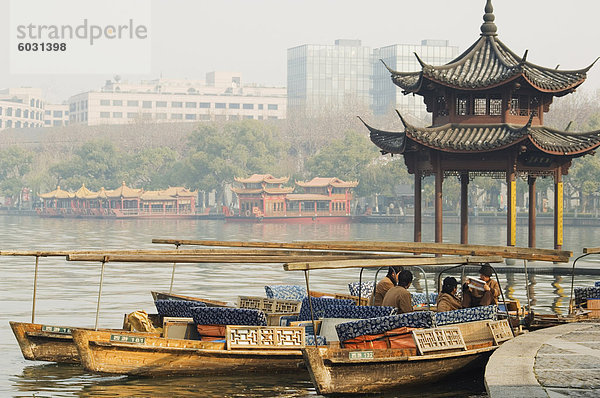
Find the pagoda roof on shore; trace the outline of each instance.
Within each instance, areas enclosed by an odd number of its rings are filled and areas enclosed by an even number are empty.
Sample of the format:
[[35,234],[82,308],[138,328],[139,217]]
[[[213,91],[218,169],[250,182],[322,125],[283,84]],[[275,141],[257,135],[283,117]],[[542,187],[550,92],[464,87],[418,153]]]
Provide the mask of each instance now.
[[501,85],[507,82],[521,77],[539,91],[551,93],[558,96],[567,94],[583,83],[587,76],[587,72],[597,60],[587,67],[579,70],[560,70],[556,68],[548,68],[536,65],[527,61],[527,52],[521,57],[514,53],[502,42],[498,39],[491,0],[488,0],[485,9],[484,22],[481,27],[481,37],[464,52],[455,59],[447,64],[440,66],[429,65],[424,62],[415,54],[422,68],[419,72],[398,72],[386,66],[391,74],[393,83],[402,88],[405,94],[410,93],[418,93],[431,82],[457,89],[472,90],[479,90]]
[[311,180],[307,182],[300,181],[296,181],[296,184],[301,187],[325,187],[330,185],[334,187],[343,188],[350,188],[358,186],[358,181],[350,181],[346,182],[334,177],[334,178],[315,177]]
[[248,178],[237,177],[233,179],[237,182],[244,183],[261,183],[263,182],[271,184],[283,184],[288,182],[289,177],[276,178],[269,174],[254,174]]
[[74,194],[67,191],[61,189],[60,186],[56,186],[58,187],[54,190],[48,193],[43,194],[39,194],[38,196],[44,199],[69,199],[74,197]]
[[416,127],[409,124],[401,117],[405,128],[405,132],[393,132],[376,129],[363,122],[370,132],[371,141],[385,153],[400,154],[404,153],[407,141],[410,140],[431,148],[446,152],[488,152],[502,149],[521,142],[530,142],[541,151],[549,154],[560,155],[575,155],[592,150],[600,145],[600,130],[585,132],[568,132],[542,126],[531,126],[530,121],[524,126],[508,124],[450,124],[434,127]]

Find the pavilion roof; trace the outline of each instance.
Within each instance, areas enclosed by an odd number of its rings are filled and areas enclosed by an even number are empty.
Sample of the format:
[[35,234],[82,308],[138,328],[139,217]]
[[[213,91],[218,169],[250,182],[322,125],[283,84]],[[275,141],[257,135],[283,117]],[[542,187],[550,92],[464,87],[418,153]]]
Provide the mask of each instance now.
[[296,181],[296,184],[301,187],[325,187],[330,185],[334,187],[342,188],[346,187],[350,188],[358,186],[358,181],[350,181],[346,182],[339,179],[340,178],[334,178],[316,177],[311,180],[307,182],[300,181]]
[[294,188],[293,187],[273,188],[266,187],[264,188],[256,188],[250,189],[233,187],[231,190],[237,194],[259,194],[264,192],[270,194],[285,194],[293,192]]
[[600,130],[585,132],[567,132],[543,126],[531,126],[531,119],[524,127],[505,123],[491,124],[450,124],[434,127],[418,127],[410,125],[402,118],[405,128],[405,132],[391,132],[376,129],[363,122],[370,131],[370,137],[372,142],[386,153],[404,154],[407,141],[411,140],[428,147],[447,152],[488,152],[503,149],[517,143],[525,141],[530,142],[541,151],[549,154],[560,155],[575,155],[592,150],[600,145]]
[[289,201],[300,201],[309,200],[320,201],[318,200],[325,201],[330,201],[331,197],[327,195],[317,194],[291,194],[286,196]]
[[136,189],[128,187],[124,181],[120,187],[110,191],[106,191],[107,198],[139,198],[144,190],[142,189]]
[[191,191],[183,187],[170,187],[164,190],[144,191],[142,192],[140,198],[144,200],[172,200],[178,197],[192,197],[196,195],[198,191]]
[[279,184],[288,183],[289,177],[276,178],[269,174],[254,174],[248,178],[244,178],[238,177],[234,178],[235,181],[242,183],[260,183],[265,182],[271,184]]
[[60,186],[56,186],[58,187],[54,190],[50,192],[43,194],[39,194],[38,196],[44,199],[69,199],[74,197],[74,194],[67,191],[61,189]]
[[82,184],[82,185],[74,194],[75,198],[82,199],[88,199],[97,198],[97,193],[89,190],[85,185],[86,184]]
[[463,53],[446,65],[438,66],[429,65],[424,62],[415,54],[422,67],[422,71],[412,72],[398,72],[386,66],[391,73],[393,82],[407,93],[418,93],[429,81],[457,89],[476,90],[491,88],[521,77],[538,90],[544,92],[553,93],[558,96],[565,95],[583,83],[587,76],[587,71],[593,66],[596,61],[587,67],[579,70],[560,70],[556,68],[548,68],[536,65],[527,61],[527,50],[522,58],[514,53],[497,37],[491,0],[487,0],[486,12],[481,30],[481,37]]

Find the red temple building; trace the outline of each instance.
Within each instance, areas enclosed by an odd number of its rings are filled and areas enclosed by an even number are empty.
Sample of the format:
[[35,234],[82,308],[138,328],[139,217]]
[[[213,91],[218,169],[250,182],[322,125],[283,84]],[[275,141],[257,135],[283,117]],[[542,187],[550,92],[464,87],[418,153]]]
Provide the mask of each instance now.
[[124,182],[119,188],[112,190],[106,190],[102,188],[96,192],[91,191],[83,185],[80,189],[73,193],[65,191],[58,187],[54,191],[39,195],[42,200],[42,206],[38,211],[39,215],[49,217],[102,217],[125,218],[162,218],[166,217],[183,218],[195,216],[195,206],[197,195],[197,191],[190,191],[182,187],[170,187],[166,190],[146,191],[128,187]]
[[421,241],[421,183],[424,176],[435,175],[435,242],[442,242],[442,184],[444,177],[457,176],[461,183],[461,243],[468,243],[468,183],[474,176],[485,176],[505,179],[507,186],[507,246],[516,245],[516,177],[526,178],[529,185],[529,247],[535,247],[536,212],[535,207],[535,184],[538,177],[552,177],[554,181],[554,247],[559,250],[563,243],[562,218],[563,195],[562,176],[568,172],[572,159],[589,154],[600,145],[600,131],[575,132],[544,127],[544,113],[548,112],[554,97],[560,97],[573,92],[586,80],[588,70],[594,65],[578,70],[564,70],[539,66],[527,61],[527,51],[521,56],[514,53],[498,38],[491,0],[487,0],[480,37],[463,53],[446,65],[438,66],[426,64],[417,56],[422,70],[415,72],[399,72],[388,66],[393,83],[402,88],[403,93],[422,96],[428,111],[432,113],[432,126],[420,127],[411,125],[399,114],[404,127],[402,133],[379,130],[367,125],[372,142],[381,149],[382,154],[402,154],[409,172],[415,176],[414,192],[415,202],[414,225],[414,241]]
[[298,222],[349,222],[351,218],[350,214],[352,195],[352,188],[357,186],[359,182],[345,182],[337,178],[321,178],[317,177],[307,182],[296,181],[297,188],[282,186],[289,181],[289,177],[277,178],[267,174],[263,175],[255,174],[248,178],[236,178],[235,181],[243,186],[231,188],[237,196],[240,210],[238,215],[227,217],[228,220],[245,221]]

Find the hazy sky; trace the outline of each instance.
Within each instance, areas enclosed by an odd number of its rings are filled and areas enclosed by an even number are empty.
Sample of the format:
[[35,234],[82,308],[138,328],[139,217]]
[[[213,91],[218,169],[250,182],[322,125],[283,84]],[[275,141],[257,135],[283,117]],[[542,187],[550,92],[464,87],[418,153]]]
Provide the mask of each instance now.
[[[418,44],[423,39],[446,39],[462,51],[478,39],[486,0],[431,0],[427,1],[385,0],[170,0],[151,0],[152,24],[149,29],[152,40],[152,75],[121,75],[124,80],[134,81],[159,77],[203,79],[206,72],[217,70],[242,72],[243,81],[286,86],[286,49],[302,44],[331,44],[338,38],[361,39],[364,46],[378,47],[394,44]],[[589,65],[600,53],[600,1],[594,0],[495,0],[493,4],[499,38],[520,56],[529,48],[528,61],[553,68],[559,63],[561,69],[578,69]],[[99,88],[105,80],[120,72],[104,75],[10,75],[7,57],[0,57],[0,88],[24,86],[42,87],[50,101],[63,101],[73,94]],[[581,89],[600,89],[600,61],[588,74],[588,80]],[[8,26],[8,0],[0,0],[0,27]],[[8,28],[0,29],[0,53],[8,53]]]

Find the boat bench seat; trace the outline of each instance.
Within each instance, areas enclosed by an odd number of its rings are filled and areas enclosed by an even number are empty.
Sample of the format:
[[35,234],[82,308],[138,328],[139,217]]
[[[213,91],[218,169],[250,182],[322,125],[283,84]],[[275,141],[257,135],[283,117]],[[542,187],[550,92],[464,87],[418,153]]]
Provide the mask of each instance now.
[[369,297],[373,294],[374,288],[374,281],[368,282],[353,282],[348,284],[349,291],[350,295],[355,296],[359,296],[359,292],[361,297]]
[[596,287],[600,287],[600,281],[595,281],[594,287],[595,286]]
[[488,306],[482,306],[435,313],[435,322],[437,326],[448,325],[458,323],[486,320],[497,320],[497,305],[490,305]]
[[266,314],[262,311],[254,309],[224,308],[226,307],[196,307],[191,309],[193,319],[196,324],[203,325],[237,325],[260,326],[267,326],[267,319]]
[[159,299],[155,301],[155,305],[157,309],[159,315],[166,317],[192,318],[191,308],[198,307],[206,306],[207,305],[201,302],[184,300],[179,300]]
[[297,300],[296,301],[303,300],[307,295],[306,288],[302,286],[298,285],[272,285],[268,286],[265,286],[265,290],[267,298],[272,299]]
[[575,304],[577,305],[584,304],[587,299],[596,299],[600,298],[600,287],[595,286],[593,287],[574,287]]
[[[315,345],[314,334],[307,334],[309,333],[305,334],[305,345],[308,346],[313,346]],[[317,344],[318,346],[322,346],[327,345],[327,341],[325,337],[323,336],[318,335],[316,336],[317,340]]]
[[418,311],[414,312],[376,318],[362,319],[356,321],[343,323],[336,325],[336,329],[340,342],[350,340],[362,335],[377,335],[395,329],[403,327],[422,328],[432,328],[434,325],[435,313],[431,311]]
[[319,314],[321,318],[343,318],[358,319],[375,318],[393,315],[396,315],[396,308],[387,306],[367,306],[345,305],[331,305],[324,308],[322,313]]
[[[427,298],[427,294],[425,293],[411,293],[411,298],[413,307],[414,306],[418,305],[427,304],[428,303]],[[434,305],[436,304],[438,295],[437,293],[429,293],[429,304]]]
[[[349,306],[355,306],[355,302],[351,299],[340,299],[325,297],[311,297],[312,308],[315,320],[317,319],[325,317],[325,312],[327,307],[334,306],[344,305]],[[302,303],[298,317],[299,321],[311,320],[311,311],[308,296],[302,300]]]

